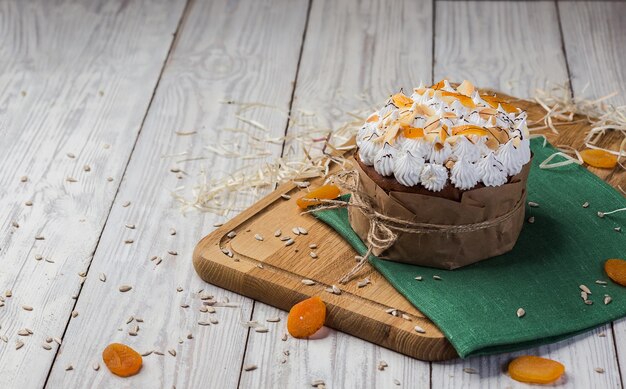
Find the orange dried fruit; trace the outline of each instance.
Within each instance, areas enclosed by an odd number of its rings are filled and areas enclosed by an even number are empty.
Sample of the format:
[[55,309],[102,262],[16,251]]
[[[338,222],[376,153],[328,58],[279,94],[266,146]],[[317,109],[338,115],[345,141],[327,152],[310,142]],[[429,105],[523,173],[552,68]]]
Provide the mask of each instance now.
[[610,279],[615,282],[623,286],[626,286],[626,261],[621,259],[609,259],[605,262],[604,267],[605,271]]
[[403,134],[405,138],[414,139],[424,137],[424,131],[422,128],[410,127],[411,126],[403,128]]
[[334,199],[338,197],[340,193],[340,189],[335,185],[330,184],[321,186],[313,190],[297,200],[296,202],[299,207],[305,209],[309,206],[319,205],[321,202],[317,199]]
[[446,81],[446,79],[442,79],[442,80],[438,82],[431,87],[431,89],[437,90],[442,89],[445,85],[444,81]]
[[450,104],[455,100],[457,100],[463,105],[469,108],[473,108],[477,106],[475,104],[473,101],[470,97],[463,95],[459,93],[443,91],[441,94],[443,100]]
[[398,107],[401,108],[405,107],[410,106],[413,104],[413,100],[409,97],[405,95],[402,93],[398,93],[394,95],[393,94],[392,99],[393,103]]
[[481,127],[473,125],[463,125],[457,126],[452,128],[452,135],[464,135],[466,136],[468,135],[487,136],[491,134],[488,131]]
[[290,334],[296,338],[306,338],[316,333],[324,324],[326,316],[326,307],[323,301],[317,296],[315,296],[298,303],[292,307],[288,315],[287,322],[287,328]]
[[500,105],[501,105],[504,110],[508,113],[516,113],[518,112],[517,108],[513,105],[495,96],[485,95],[480,95],[481,98],[491,106],[491,107],[496,108]]
[[579,152],[584,162],[591,166],[598,168],[606,168],[610,169],[615,167],[617,164],[617,156],[613,155],[605,150],[591,149],[586,149]]
[[138,373],[142,366],[142,358],[140,354],[130,347],[126,345],[118,343],[112,343],[105,348],[102,354],[103,361],[107,367],[112,373],[121,377],[126,377],[134,375]]
[[565,371],[564,365],[556,361],[535,356],[521,356],[516,358],[509,364],[508,369],[509,375],[515,380],[520,382],[540,384],[549,384],[559,379]]
[[371,115],[367,118],[366,122],[375,122],[379,120],[379,118],[378,114],[373,114]]

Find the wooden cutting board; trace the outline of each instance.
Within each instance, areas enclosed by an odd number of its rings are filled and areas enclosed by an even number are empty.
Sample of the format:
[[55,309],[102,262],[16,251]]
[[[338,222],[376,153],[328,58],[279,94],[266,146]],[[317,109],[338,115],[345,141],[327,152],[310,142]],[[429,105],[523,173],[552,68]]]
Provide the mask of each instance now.
[[[325,325],[418,359],[434,361],[456,358],[455,350],[436,326],[401,295],[378,273],[367,266],[354,281],[340,286],[337,280],[354,266],[356,251],[329,227],[310,215],[302,215],[295,201],[307,191],[288,182],[201,240],[194,251],[193,262],[197,272],[205,281],[287,311],[296,303],[317,294],[326,302],[328,312]],[[589,126],[579,122],[571,125],[559,126],[559,134],[544,132],[553,144],[567,144],[582,150],[582,141]],[[625,187],[625,171],[592,169],[597,174],[615,186]],[[530,120],[539,120],[545,113],[537,104],[507,97],[528,112]],[[274,233],[278,228],[282,231],[281,237],[290,236],[296,242],[287,247]],[[338,296],[324,290],[332,285],[339,285],[342,293]],[[358,289],[357,281],[369,276],[371,284]],[[296,236],[291,230],[295,227],[304,227],[309,233]],[[385,311],[393,308],[406,315],[393,316]],[[322,179],[311,180],[311,189],[321,184]],[[311,287],[302,283],[303,278],[317,283]],[[609,143],[619,144],[620,137],[608,138]],[[426,333],[417,333],[414,329],[418,324]],[[230,231],[236,231],[234,239],[227,236]],[[282,198],[283,193],[292,196],[288,201]],[[263,237],[262,242],[254,238],[257,233]],[[313,251],[318,255],[315,259],[309,255]],[[310,249],[311,244],[317,245],[317,249]]]

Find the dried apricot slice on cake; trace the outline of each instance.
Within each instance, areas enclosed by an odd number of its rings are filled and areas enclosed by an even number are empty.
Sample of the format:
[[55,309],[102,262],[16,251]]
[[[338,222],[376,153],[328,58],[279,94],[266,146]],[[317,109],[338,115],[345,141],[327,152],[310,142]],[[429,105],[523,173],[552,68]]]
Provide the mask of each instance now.
[[592,149],[586,149],[579,152],[584,162],[591,166],[598,168],[606,168],[610,169],[615,167],[617,164],[617,156],[614,155],[604,150]]
[[118,343],[112,343],[105,348],[102,354],[103,361],[109,370],[114,374],[122,377],[126,377],[134,375],[138,373],[142,366],[142,358],[140,354],[130,347],[126,345]]
[[618,259],[609,259],[605,262],[604,267],[605,271],[610,279],[615,282],[623,286],[626,286],[626,260]]
[[326,307],[323,301],[317,295],[308,299],[302,301],[294,305],[289,312],[287,320],[287,328],[290,334],[296,338],[305,338],[311,336],[317,332],[324,324],[326,316]]
[[515,380],[521,382],[540,384],[546,384],[551,383],[559,379],[565,371],[564,365],[556,361],[535,356],[521,356],[511,361],[508,367],[509,375]]

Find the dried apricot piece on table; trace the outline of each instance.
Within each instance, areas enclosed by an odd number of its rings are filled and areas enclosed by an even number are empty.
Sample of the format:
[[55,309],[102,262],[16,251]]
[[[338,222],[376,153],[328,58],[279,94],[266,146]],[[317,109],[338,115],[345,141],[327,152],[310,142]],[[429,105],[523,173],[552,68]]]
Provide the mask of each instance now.
[[610,279],[619,284],[626,287],[626,261],[621,259],[608,259],[605,263],[604,267],[605,271]]
[[559,379],[565,371],[565,367],[560,363],[556,361],[535,356],[521,356],[511,361],[508,367],[509,375],[515,380],[521,382],[541,384],[546,384],[551,383]]
[[334,199],[338,197],[340,193],[340,189],[334,185],[324,185],[314,190],[313,190],[297,200],[296,202],[299,207],[304,209],[310,206],[319,205],[321,202],[317,199]]
[[584,162],[591,166],[598,168],[614,168],[617,164],[617,156],[614,155],[604,150],[592,149],[586,149],[579,152]]
[[316,333],[324,324],[326,316],[326,307],[323,301],[317,296],[315,296],[298,303],[292,307],[288,315],[287,322],[287,328],[290,334],[296,338],[306,338]]
[[112,343],[105,348],[102,354],[103,361],[110,371],[114,374],[123,377],[131,376],[139,372],[142,366],[142,358],[140,354],[130,347],[126,345],[118,343]]

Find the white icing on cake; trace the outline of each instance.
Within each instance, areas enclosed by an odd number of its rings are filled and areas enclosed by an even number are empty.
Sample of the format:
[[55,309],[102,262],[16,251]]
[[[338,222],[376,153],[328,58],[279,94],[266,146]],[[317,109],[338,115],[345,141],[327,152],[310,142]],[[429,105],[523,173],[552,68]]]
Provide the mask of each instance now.
[[409,151],[402,152],[395,157],[394,171],[394,175],[397,181],[401,184],[408,187],[415,186],[420,182],[420,177],[424,164],[424,159],[419,156],[415,156]]
[[458,188],[462,190],[466,190],[472,188],[479,182],[480,178],[479,170],[475,164],[469,161],[462,159],[456,162],[455,162],[451,170],[450,179],[453,184]]
[[441,191],[444,187],[446,183],[448,176],[448,170],[443,165],[430,163],[425,163],[420,176],[420,180],[423,186],[427,189],[431,191],[436,192]]
[[485,186],[493,186],[493,187],[502,185],[507,182],[507,175],[503,166],[501,162],[496,159],[495,154],[492,152],[478,162],[478,169],[481,180]]
[[388,143],[385,143],[383,147],[379,150],[375,157],[374,164],[374,168],[377,172],[383,176],[390,176],[393,174],[394,162],[395,157],[397,153],[397,149],[393,147]]

